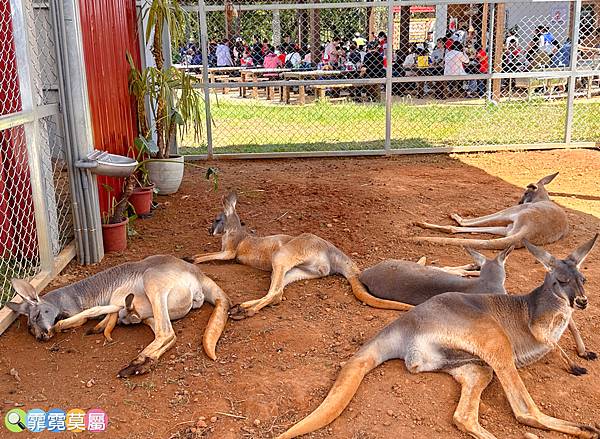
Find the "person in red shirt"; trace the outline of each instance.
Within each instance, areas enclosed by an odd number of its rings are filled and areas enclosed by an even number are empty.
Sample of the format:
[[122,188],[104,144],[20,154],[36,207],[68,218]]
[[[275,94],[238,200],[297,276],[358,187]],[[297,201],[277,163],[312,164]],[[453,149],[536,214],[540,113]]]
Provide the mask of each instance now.
[[[485,74],[488,73],[489,67],[489,60],[488,55],[479,43],[475,43],[474,47],[476,54],[476,59],[479,64],[479,73]],[[485,80],[478,80],[478,85],[477,89],[479,96],[483,96],[485,93]]]
[[454,40],[452,38],[446,37],[445,44],[445,49],[448,51],[452,49],[452,44],[453,46]]

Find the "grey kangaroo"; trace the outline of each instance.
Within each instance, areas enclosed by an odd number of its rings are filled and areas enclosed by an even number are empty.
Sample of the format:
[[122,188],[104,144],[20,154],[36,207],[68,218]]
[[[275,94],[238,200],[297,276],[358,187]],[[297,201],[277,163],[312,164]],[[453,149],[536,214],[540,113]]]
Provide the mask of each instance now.
[[532,427],[556,431],[582,438],[593,439],[600,437],[600,430],[593,426],[558,419],[542,413],[531,398],[516,368],[534,363],[556,347],[571,318],[574,309],[585,309],[589,303],[584,290],[585,279],[579,268],[597,240],[598,234],[562,260],[525,241],[525,246],[547,270],[543,283],[527,295],[508,295],[445,293],[432,298],[399,317],[363,346],[342,368],[336,381],[321,405],[305,418],[277,438],[290,439],[322,428],[337,418],[349,403],[367,373],[384,362],[393,359],[403,359],[408,370],[412,373],[440,371],[451,374],[462,386],[460,399],[454,415],[454,421],[458,428],[479,439],[495,439],[494,435],[479,424],[478,413],[482,393],[496,373],[517,421]]
[[202,273],[199,268],[180,259],[166,255],[156,255],[137,262],[129,262],[113,267],[73,284],[52,291],[40,297],[32,286],[24,280],[13,279],[12,283],[17,293],[24,301],[20,303],[8,302],[7,306],[18,313],[27,315],[29,332],[39,340],[48,340],[57,332],[82,325],[90,318],[106,316],[92,331],[109,333],[117,322],[125,324],[143,322],[153,330],[156,338],[128,366],[119,372],[120,378],[149,372],[164,352],[174,345],[176,337],[170,321],[182,318],[193,308],[200,308],[205,300],[215,307],[204,334],[203,341],[204,350],[211,359],[216,359],[215,347],[226,324],[231,301],[216,283]]
[[460,245],[475,248],[500,250],[512,245],[518,248],[522,248],[524,239],[536,245],[548,244],[559,240],[566,236],[569,230],[567,217],[563,209],[551,200],[545,186],[551,182],[558,174],[558,172],[543,178],[536,183],[529,184],[518,205],[503,210],[489,215],[471,219],[464,219],[457,214],[452,214],[451,218],[457,222],[459,226],[447,226],[432,224],[424,222],[415,222],[417,226],[446,233],[481,233],[499,235],[504,237],[489,240],[481,239],[469,239],[438,237],[416,237],[415,240],[441,244]]
[[[362,272],[359,278],[371,294],[382,299],[413,305],[417,305],[437,295],[448,292],[459,292],[469,294],[507,294],[504,285],[506,277],[505,266],[505,261],[514,247],[512,246],[500,252],[494,259],[489,259],[472,249],[464,248],[475,261],[475,266],[480,268],[478,277],[474,277],[475,272],[467,275],[454,274],[453,270],[463,274],[463,269],[470,266],[440,268],[402,260],[387,260],[368,268]],[[573,319],[569,323],[569,328],[576,343],[578,355],[586,360],[593,360],[597,358],[597,354],[586,350],[584,342]],[[587,373],[587,369],[579,366],[569,358],[562,348],[559,353],[566,364],[569,372],[574,375],[582,375]]]
[[230,314],[233,319],[240,319],[251,316],[266,306],[281,302],[285,286],[298,280],[319,278],[334,274],[340,274],[346,278],[350,284],[355,297],[373,307],[405,310],[411,308],[401,303],[382,300],[369,295],[358,279],[360,271],[357,265],[345,254],[331,243],[313,234],[305,233],[295,237],[283,234],[258,237],[251,234],[241,222],[236,210],[237,195],[232,192],[223,198],[223,212],[218,215],[208,231],[212,236],[221,235],[221,251],[196,255],[184,259],[195,264],[216,260],[233,260],[263,270],[272,271],[271,284],[267,294],[263,298],[245,302],[232,308]]

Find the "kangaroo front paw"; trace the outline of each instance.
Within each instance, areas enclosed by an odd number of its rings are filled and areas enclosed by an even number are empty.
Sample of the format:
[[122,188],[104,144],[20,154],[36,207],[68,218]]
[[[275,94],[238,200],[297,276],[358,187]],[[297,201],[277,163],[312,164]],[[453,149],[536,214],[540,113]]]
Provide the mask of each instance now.
[[576,365],[575,365],[571,367],[570,373],[576,376],[580,376],[588,373],[587,369]]
[[577,354],[582,358],[588,360],[596,360],[598,357],[597,353],[591,351],[587,351],[582,355]]
[[140,375],[145,374],[151,371],[156,365],[156,361],[148,357],[146,357],[141,363],[139,359],[134,360],[130,365],[123,369],[118,373],[117,377],[122,378],[126,378],[135,375]]

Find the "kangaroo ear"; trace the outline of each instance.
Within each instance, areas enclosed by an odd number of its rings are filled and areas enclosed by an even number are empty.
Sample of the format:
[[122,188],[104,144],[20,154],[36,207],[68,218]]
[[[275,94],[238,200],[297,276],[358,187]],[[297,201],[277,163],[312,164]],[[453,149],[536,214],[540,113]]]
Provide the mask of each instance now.
[[17,303],[13,302],[8,302],[4,304],[10,309],[18,314],[27,315],[29,314],[30,303],[26,301],[22,301],[24,302]]
[[593,238],[580,246],[569,255],[567,259],[573,261],[576,265],[579,270],[581,265],[584,261],[589,253],[593,248],[598,238],[599,234],[596,234]]
[[131,293],[127,295],[125,299],[125,306],[127,311],[129,311],[133,310],[133,304],[134,294]]
[[553,179],[560,173],[558,172],[555,173],[544,177],[538,181],[538,184],[545,185],[546,185],[553,181]]
[[546,251],[540,247],[538,247],[530,243],[525,239],[523,239],[523,243],[528,250],[539,262],[543,264],[543,265],[547,271],[551,271],[555,267],[556,263],[556,258]]
[[237,200],[237,196],[235,192],[233,191],[223,198],[223,205],[225,213],[226,214],[232,214],[235,210]]
[[479,267],[482,267],[483,265],[487,260],[487,258],[482,254],[468,247],[464,247],[464,249],[468,252],[475,262]]
[[26,281],[21,279],[14,278],[10,280],[16,293],[20,296],[27,302],[32,305],[40,302],[40,299],[36,290]]
[[514,250],[515,246],[513,245],[510,246],[501,252],[500,252],[496,258],[500,263],[504,264],[506,260],[510,253]]

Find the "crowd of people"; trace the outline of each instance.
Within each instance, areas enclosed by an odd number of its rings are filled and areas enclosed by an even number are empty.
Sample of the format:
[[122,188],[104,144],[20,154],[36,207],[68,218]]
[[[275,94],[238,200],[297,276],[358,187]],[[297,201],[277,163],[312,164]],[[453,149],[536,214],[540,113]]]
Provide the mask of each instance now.
[[[291,35],[284,35],[280,44],[274,45],[267,39],[257,35],[248,43],[238,36],[232,41],[225,39],[210,42],[208,48],[208,65],[212,67],[224,67],[228,66],[301,69],[333,69],[346,71],[348,77],[382,78],[386,76],[388,38],[384,31],[365,39],[359,31],[345,39],[335,36],[320,45],[319,50],[315,51],[308,46],[292,41]],[[490,68],[487,49],[481,46],[479,37],[462,27],[434,41],[432,30],[428,34],[427,40],[421,43],[411,44],[408,50],[400,48],[393,53],[392,60],[393,76],[414,76],[422,74],[452,76],[469,74],[488,73]],[[502,69],[509,72],[569,66],[571,43],[567,40],[561,44],[546,27],[538,25],[527,47],[522,47],[515,35],[509,35],[505,42]],[[180,52],[181,63],[198,65],[202,63],[202,53],[191,40]],[[463,82],[457,81],[453,86],[464,90],[469,95],[482,95],[485,91],[485,82],[480,79]],[[426,84],[424,89],[425,93],[431,92],[431,88]],[[316,52],[320,55],[318,59],[311,59]]]

